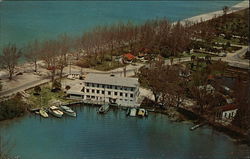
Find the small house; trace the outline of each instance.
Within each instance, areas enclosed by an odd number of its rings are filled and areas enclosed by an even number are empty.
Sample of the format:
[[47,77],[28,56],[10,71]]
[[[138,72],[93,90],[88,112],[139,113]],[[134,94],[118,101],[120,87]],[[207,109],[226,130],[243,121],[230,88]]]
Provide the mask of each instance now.
[[123,62],[126,63],[132,63],[135,58],[135,56],[130,53],[126,53],[128,54],[124,54],[123,57]]
[[222,120],[227,120],[232,121],[236,114],[238,109],[236,105],[232,104],[230,104],[216,108],[216,118]]

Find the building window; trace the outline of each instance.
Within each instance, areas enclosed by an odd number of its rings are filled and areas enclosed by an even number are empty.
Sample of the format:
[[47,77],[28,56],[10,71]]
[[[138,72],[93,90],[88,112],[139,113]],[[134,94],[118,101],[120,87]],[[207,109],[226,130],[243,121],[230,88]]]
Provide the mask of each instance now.
[[104,94],[104,91],[102,91],[102,94]]
[[105,85],[102,85],[102,88],[105,88]]
[[111,91],[108,91],[108,95],[111,95]]
[[92,89],[92,93],[95,93],[95,91],[96,90]]
[[86,89],[86,92],[89,93],[89,89]]
[[98,89],[99,88],[99,84],[97,84]]
[[125,93],[125,97],[129,96],[128,95],[128,93]]
[[120,92],[120,96],[123,96],[123,94],[124,93]]
[[116,89],[118,89],[116,85],[115,88]]
[[134,91],[134,88],[131,88],[131,91]]
[[91,96],[92,99],[95,99],[95,96]]
[[127,90],[127,87],[124,87],[124,90]]
[[101,93],[100,92],[100,90],[97,90],[97,94]]
[[123,90],[122,86],[121,88],[120,86],[120,90]]
[[89,86],[89,83],[86,83],[86,86]]
[[115,93],[113,94],[117,96],[118,93],[117,92],[113,92]]
[[88,95],[85,97],[90,98],[90,96]]
[[130,97],[133,98],[133,94],[130,94]]

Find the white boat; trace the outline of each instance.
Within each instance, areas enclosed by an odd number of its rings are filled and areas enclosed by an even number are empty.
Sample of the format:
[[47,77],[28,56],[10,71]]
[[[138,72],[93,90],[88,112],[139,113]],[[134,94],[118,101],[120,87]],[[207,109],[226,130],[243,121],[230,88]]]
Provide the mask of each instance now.
[[55,106],[51,106],[49,109],[49,112],[56,117],[57,117],[61,118],[63,114],[63,112],[59,110],[59,108]]
[[109,104],[106,103],[104,104],[99,108],[98,112],[101,113],[106,113],[109,109]]
[[142,108],[141,107],[138,111],[137,115],[141,117],[147,116],[148,115],[147,110],[146,110]]
[[129,116],[134,117],[136,116],[137,110],[136,108],[131,108],[130,111]]
[[46,111],[42,108],[39,110],[40,115],[45,118],[48,118],[48,115]]
[[61,110],[66,114],[70,116],[76,117],[76,112],[75,112],[70,108],[66,106],[60,106]]

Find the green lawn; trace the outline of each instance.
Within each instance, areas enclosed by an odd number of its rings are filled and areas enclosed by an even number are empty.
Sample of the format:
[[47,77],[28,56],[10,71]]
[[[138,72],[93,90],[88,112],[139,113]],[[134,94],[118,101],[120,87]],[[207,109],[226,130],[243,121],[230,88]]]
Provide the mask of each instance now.
[[49,101],[52,100],[59,100],[64,103],[68,103],[73,100],[64,99],[65,93],[63,91],[55,92],[51,92],[51,88],[50,84],[46,84],[46,85],[41,86],[42,91],[41,89],[40,95],[33,95],[34,91],[34,89],[29,90],[28,92],[30,95],[30,97],[28,99],[30,102],[32,108],[43,107],[49,107],[50,105]]
[[187,54],[189,53],[184,53],[184,55],[183,53],[181,57],[190,57],[194,55],[194,56],[199,57],[204,57],[208,55],[210,56],[214,56],[212,55],[211,55],[203,53],[193,53]]
[[124,65],[126,64],[121,64],[120,62],[114,61],[106,61],[101,64],[99,64],[93,67],[94,69],[102,71],[107,71],[122,67],[126,66]]

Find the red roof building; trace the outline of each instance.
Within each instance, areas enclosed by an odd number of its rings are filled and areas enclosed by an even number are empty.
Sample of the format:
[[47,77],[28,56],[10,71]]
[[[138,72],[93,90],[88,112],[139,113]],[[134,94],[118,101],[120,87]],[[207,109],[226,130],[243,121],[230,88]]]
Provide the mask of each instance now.
[[136,58],[135,57],[135,56],[130,53],[126,53],[128,54],[124,54],[123,57],[127,60],[131,61]]

